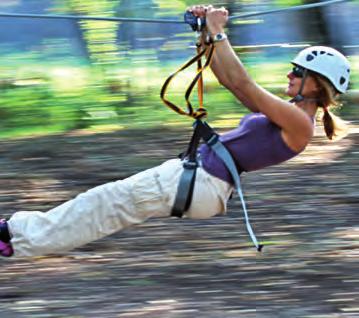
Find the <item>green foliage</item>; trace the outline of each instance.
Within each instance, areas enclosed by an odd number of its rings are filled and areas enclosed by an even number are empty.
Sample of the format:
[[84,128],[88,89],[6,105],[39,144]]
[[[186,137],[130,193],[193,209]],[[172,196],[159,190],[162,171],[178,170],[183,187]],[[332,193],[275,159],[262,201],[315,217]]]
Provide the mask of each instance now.
[[[7,77],[0,80],[0,89],[2,97],[0,101],[0,122],[1,128],[0,137],[24,135],[35,133],[62,132],[77,129],[103,129],[107,126],[110,129],[118,128],[155,126],[159,123],[166,125],[188,125],[191,119],[177,115],[169,109],[165,107],[159,97],[159,90],[165,79],[178,65],[165,66],[161,67],[157,66],[139,67],[135,69],[129,65],[113,71],[112,76],[104,76],[102,69],[94,67],[81,67],[61,68],[49,66],[39,70],[34,65],[30,68],[26,67],[18,71],[18,77],[9,77],[7,73],[3,72]],[[205,104],[210,110],[210,120],[229,120],[223,114],[223,110],[226,106],[226,112],[238,113],[238,106],[231,95],[221,89],[213,78],[206,76],[208,93],[205,97]],[[168,97],[180,106],[185,107],[184,92],[191,78],[195,74],[193,70],[180,79],[174,81],[168,92]],[[197,99],[195,91],[192,98],[193,106],[197,106]]]
[[[175,70],[183,61],[167,65],[143,61],[134,67],[131,63],[123,63],[109,73],[104,74],[103,69],[93,66],[68,66],[27,64],[0,70],[0,90],[1,94],[0,105],[0,137],[5,137],[70,131],[74,129],[88,129],[95,131],[137,127],[151,127],[161,125],[189,125],[192,119],[178,115],[163,105],[159,96],[160,88],[167,76]],[[210,72],[205,72],[205,93],[204,105],[209,111],[209,121],[218,127],[234,127],[246,111],[227,90],[223,89]],[[248,71],[260,84],[277,94],[283,91],[287,83],[286,74],[290,66],[288,63],[273,60],[253,63],[250,58],[245,56]],[[182,74],[172,82],[168,90],[168,98],[176,104],[185,108],[184,91],[195,73],[195,68]],[[352,78],[353,89],[358,86],[358,76]],[[198,104],[195,90],[191,98],[194,106]],[[352,57],[351,61],[354,68],[358,61],[358,57]],[[351,111],[345,106],[342,111]],[[16,74],[10,70],[17,69]]]
[[303,1],[301,0],[275,0],[274,2],[277,6],[281,7],[285,7],[296,6],[303,4]]
[[28,132],[35,131],[51,131],[56,130],[61,131],[65,131],[76,128],[82,128],[81,121],[81,116],[79,112],[81,106],[76,99],[70,101],[68,96],[66,97],[57,95],[48,84],[41,84],[25,86],[14,86],[11,88],[6,88],[2,90],[0,104],[0,114],[1,136],[16,134],[22,131]]
[[[90,58],[94,64],[99,64],[108,67],[119,62],[119,53],[120,49],[117,43],[117,37],[118,23],[109,21],[94,21],[85,20],[78,22],[82,30],[84,38]],[[115,10],[118,2],[109,0],[90,0],[86,1],[80,0],[66,0],[66,6],[71,14],[94,16],[99,16],[110,17],[114,16]]]
[[176,14],[179,12],[184,12],[186,8],[186,3],[185,5],[184,1],[176,0],[171,1],[163,0],[155,0],[154,2],[158,5],[159,9],[160,9],[164,10],[166,15]]
[[[179,67],[184,61],[183,53],[192,34],[190,32],[173,35],[160,41],[155,39],[160,46],[129,50],[125,43],[118,44],[117,33],[123,24],[103,21],[83,21],[78,23],[79,31],[78,41],[83,41],[89,55],[90,65],[84,66],[81,60],[70,57],[66,60],[62,59],[70,49],[67,39],[44,39],[42,50],[21,52],[9,52],[2,48],[0,54],[4,62],[0,70],[0,122],[1,126],[0,137],[69,131],[75,129],[90,129],[96,131],[107,129],[116,129],[136,126],[141,127],[164,125],[188,125],[192,119],[179,116],[164,106],[159,97],[160,88],[167,76]],[[83,15],[155,17],[160,15],[169,16],[180,16],[189,5],[204,3],[196,0],[144,0],[133,2],[129,0],[67,0],[63,1],[55,0],[52,12]],[[252,51],[240,52],[248,70],[258,83],[276,93],[282,92],[287,82],[286,74],[290,66],[285,57],[269,57],[258,49]],[[209,111],[209,120],[219,126],[233,126],[246,111],[231,94],[220,86],[210,73],[206,71],[205,78],[206,89],[205,106]],[[176,79],[169,89],[169,99],[179,105],[185,107],[184,92],[195,72],[193,68]],[[275,4],[279,6],[290,6],[300,4],[297,0],[276,0]],[[235,4],[231,1],[208,1],[209,4],[230,6]],[[352,88],[358,87],[358,75],[353,71]],[[351,57],[353,69],[357,69],[358,57]],[[168,54],[166,63],[160,61],[160,55]],[[192,98],[194,106],[198,104],[195,91]],[[154,40],[146,37],[152,34],[143,36],[143,40]],[[149,10],[143,10],[147,4]],[[246,0],[245,5],[253,0]]]

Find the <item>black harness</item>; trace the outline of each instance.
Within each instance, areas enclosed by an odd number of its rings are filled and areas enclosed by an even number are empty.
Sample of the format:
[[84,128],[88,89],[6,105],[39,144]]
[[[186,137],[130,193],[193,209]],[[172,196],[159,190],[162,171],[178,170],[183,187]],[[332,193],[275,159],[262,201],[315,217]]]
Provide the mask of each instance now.
[[198,119],[193,123],[194,131],[187,149],[185,152],[180,155],[183,163],[184,170],[181,176],[176,197],[172,211],[172,216],[181,217],[183,216],[184,212],[188,210],[191,204],[194,187],[196,176],[196,172],[199,165],[197,153],[198,147],[202,139],[210,146],[214,143],[218,141],[218,136],[210,126],[206,123]]
[[[240,177],[234,159],[226,147],[221,142],[218,135],[203,119],[207,116],[207,112],[203,105],[203,71],[209,66],[214,53],[215,47],[213,43],[209,43],[202,51],[199,42],[197,45],[197,55],[191,59],[167,78],[162,87],[160,96],[164,104],[179,114],[188,116],[196,120],[193,125],[194,131],[186,151],[181,156],[184,168],[178,186],[175,200],[171,215],[177,217],[182,217],[185,212],[189,209],[192,199],[196,176],[197,168],[199,167],[198,156],[198,147],[202,140],[208,145],[223,162],[231,175],[236,189],[239,195],[243,208],[246,226],[252,240],[258,251],[262,251],[263,245],[259,244],[254,234],[250,224],[245,202],[241,188]],[[197,74],[190,84],[185,94],[185,98],[187,106],[187,111],[169,101],[165,96],[168,87],[171,81],[177,74],[191,65],[197,61]],[[195,111],[189,99],[193,89],[197,83],[199,106]],[[201,31],[201,26],[203,22],[195,19],[190,22],[187,21],[191,16],[186,13],[185,20],[195,29],[193,24],[198,21],[198,26],[197,31]],[[206,55],[207,59],[204,66],[202,68],[201,58]]]
[[199,165],[198,161],[197,152],[201,139],[208,145],[223,162],[231,175],[236,189],[241,201],[244,213],[245,223],[251,238],[258,251],[262,251],[263,245],[258,243],[249,221],[248,214],[240,182],[240,175],[232,155],[219,139],[219,136],[207,123],[197,119],[194,124],[194,131],[186,152],[182,155],[183,169],[184,167],[178,186],[176,196],[171,215],[177,217],[182,217],[185,212],[189,209],[192,199],[196,176],[196,172]]

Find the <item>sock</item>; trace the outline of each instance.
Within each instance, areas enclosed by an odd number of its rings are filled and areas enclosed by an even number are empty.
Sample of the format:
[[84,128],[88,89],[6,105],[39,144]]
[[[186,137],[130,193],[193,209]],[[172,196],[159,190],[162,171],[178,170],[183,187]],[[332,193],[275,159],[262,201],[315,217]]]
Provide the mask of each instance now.
[[11,239],[6,220],[0,220],[0,240],[6,243],[9,243]]

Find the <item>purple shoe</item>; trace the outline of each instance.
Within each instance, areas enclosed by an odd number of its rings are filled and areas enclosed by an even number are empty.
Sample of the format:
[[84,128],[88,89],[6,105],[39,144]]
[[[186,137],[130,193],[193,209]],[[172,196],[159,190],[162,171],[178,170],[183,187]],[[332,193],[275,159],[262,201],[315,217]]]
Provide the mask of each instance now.
[[10,236],[6,220],[0,220],[0,255],[5,257],[9,257],[13,255],[13,249],[10,242]]
[[9,257],[13,255],[13,249],[10,243],[6,243],[2,241],[0,241],[0,255],[5,257]]

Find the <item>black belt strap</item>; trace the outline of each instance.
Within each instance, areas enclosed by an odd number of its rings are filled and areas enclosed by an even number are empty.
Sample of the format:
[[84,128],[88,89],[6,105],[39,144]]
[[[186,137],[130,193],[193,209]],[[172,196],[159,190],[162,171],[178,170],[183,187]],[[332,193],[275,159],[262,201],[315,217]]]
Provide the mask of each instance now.
[[201,138],[201,134],[199,129],[201,121],[197,119],[194,124],[194,132],[192,136],[186,152],[182,154],[183,165],[184,169],[180,179],[177,191],[176,198],[172,210],[171,216],[182,217],[184,212],[188,210],[192,200],[197,168],[198,167],[197,156],[197,151]]
[[219,141],[219,136],[208,124],[197,119],[194,125],[195,129],[187,150],[184,155],[183,164],[184,170],[181,176],[178,187],[175,202],[172,211],[172,216],[182,217],[184,212],[187,211],[191,203],[198,164],[196,157],[198,147],[201,137],[224,163],[231,175],[240,198],[244,214],[246,226],[252,240],[258,251],[262,251],[263,245],[259,244],[257,240],[250,224],[244,197],[242,192],[239,174],[235,163],[232,156],[225,146]]
[[184,212],[188,210],[191,204],[194,187],[196,175],[197,168],[198,166],[197,162],[193,162],[185,160],[183,164],[184,169],[179,182],[175,201],[173,206],[171,215],[177,217],[181,218],[183,216]]
[[196,171],[198,166],[197,157],[197,151],[199,144],[202,138],[207,144],[212,140],[218,140],[218,136],[208,124],[204,122],[199,119],[197,119],[194,124],[194,131],[187,149],[182,155],[183,165],[184,169],[180,179],[174,204],[172,210],[172,216],[181,217],[183,216],[184,212],[188,210],[191,203],[194,187],[196,175]]

